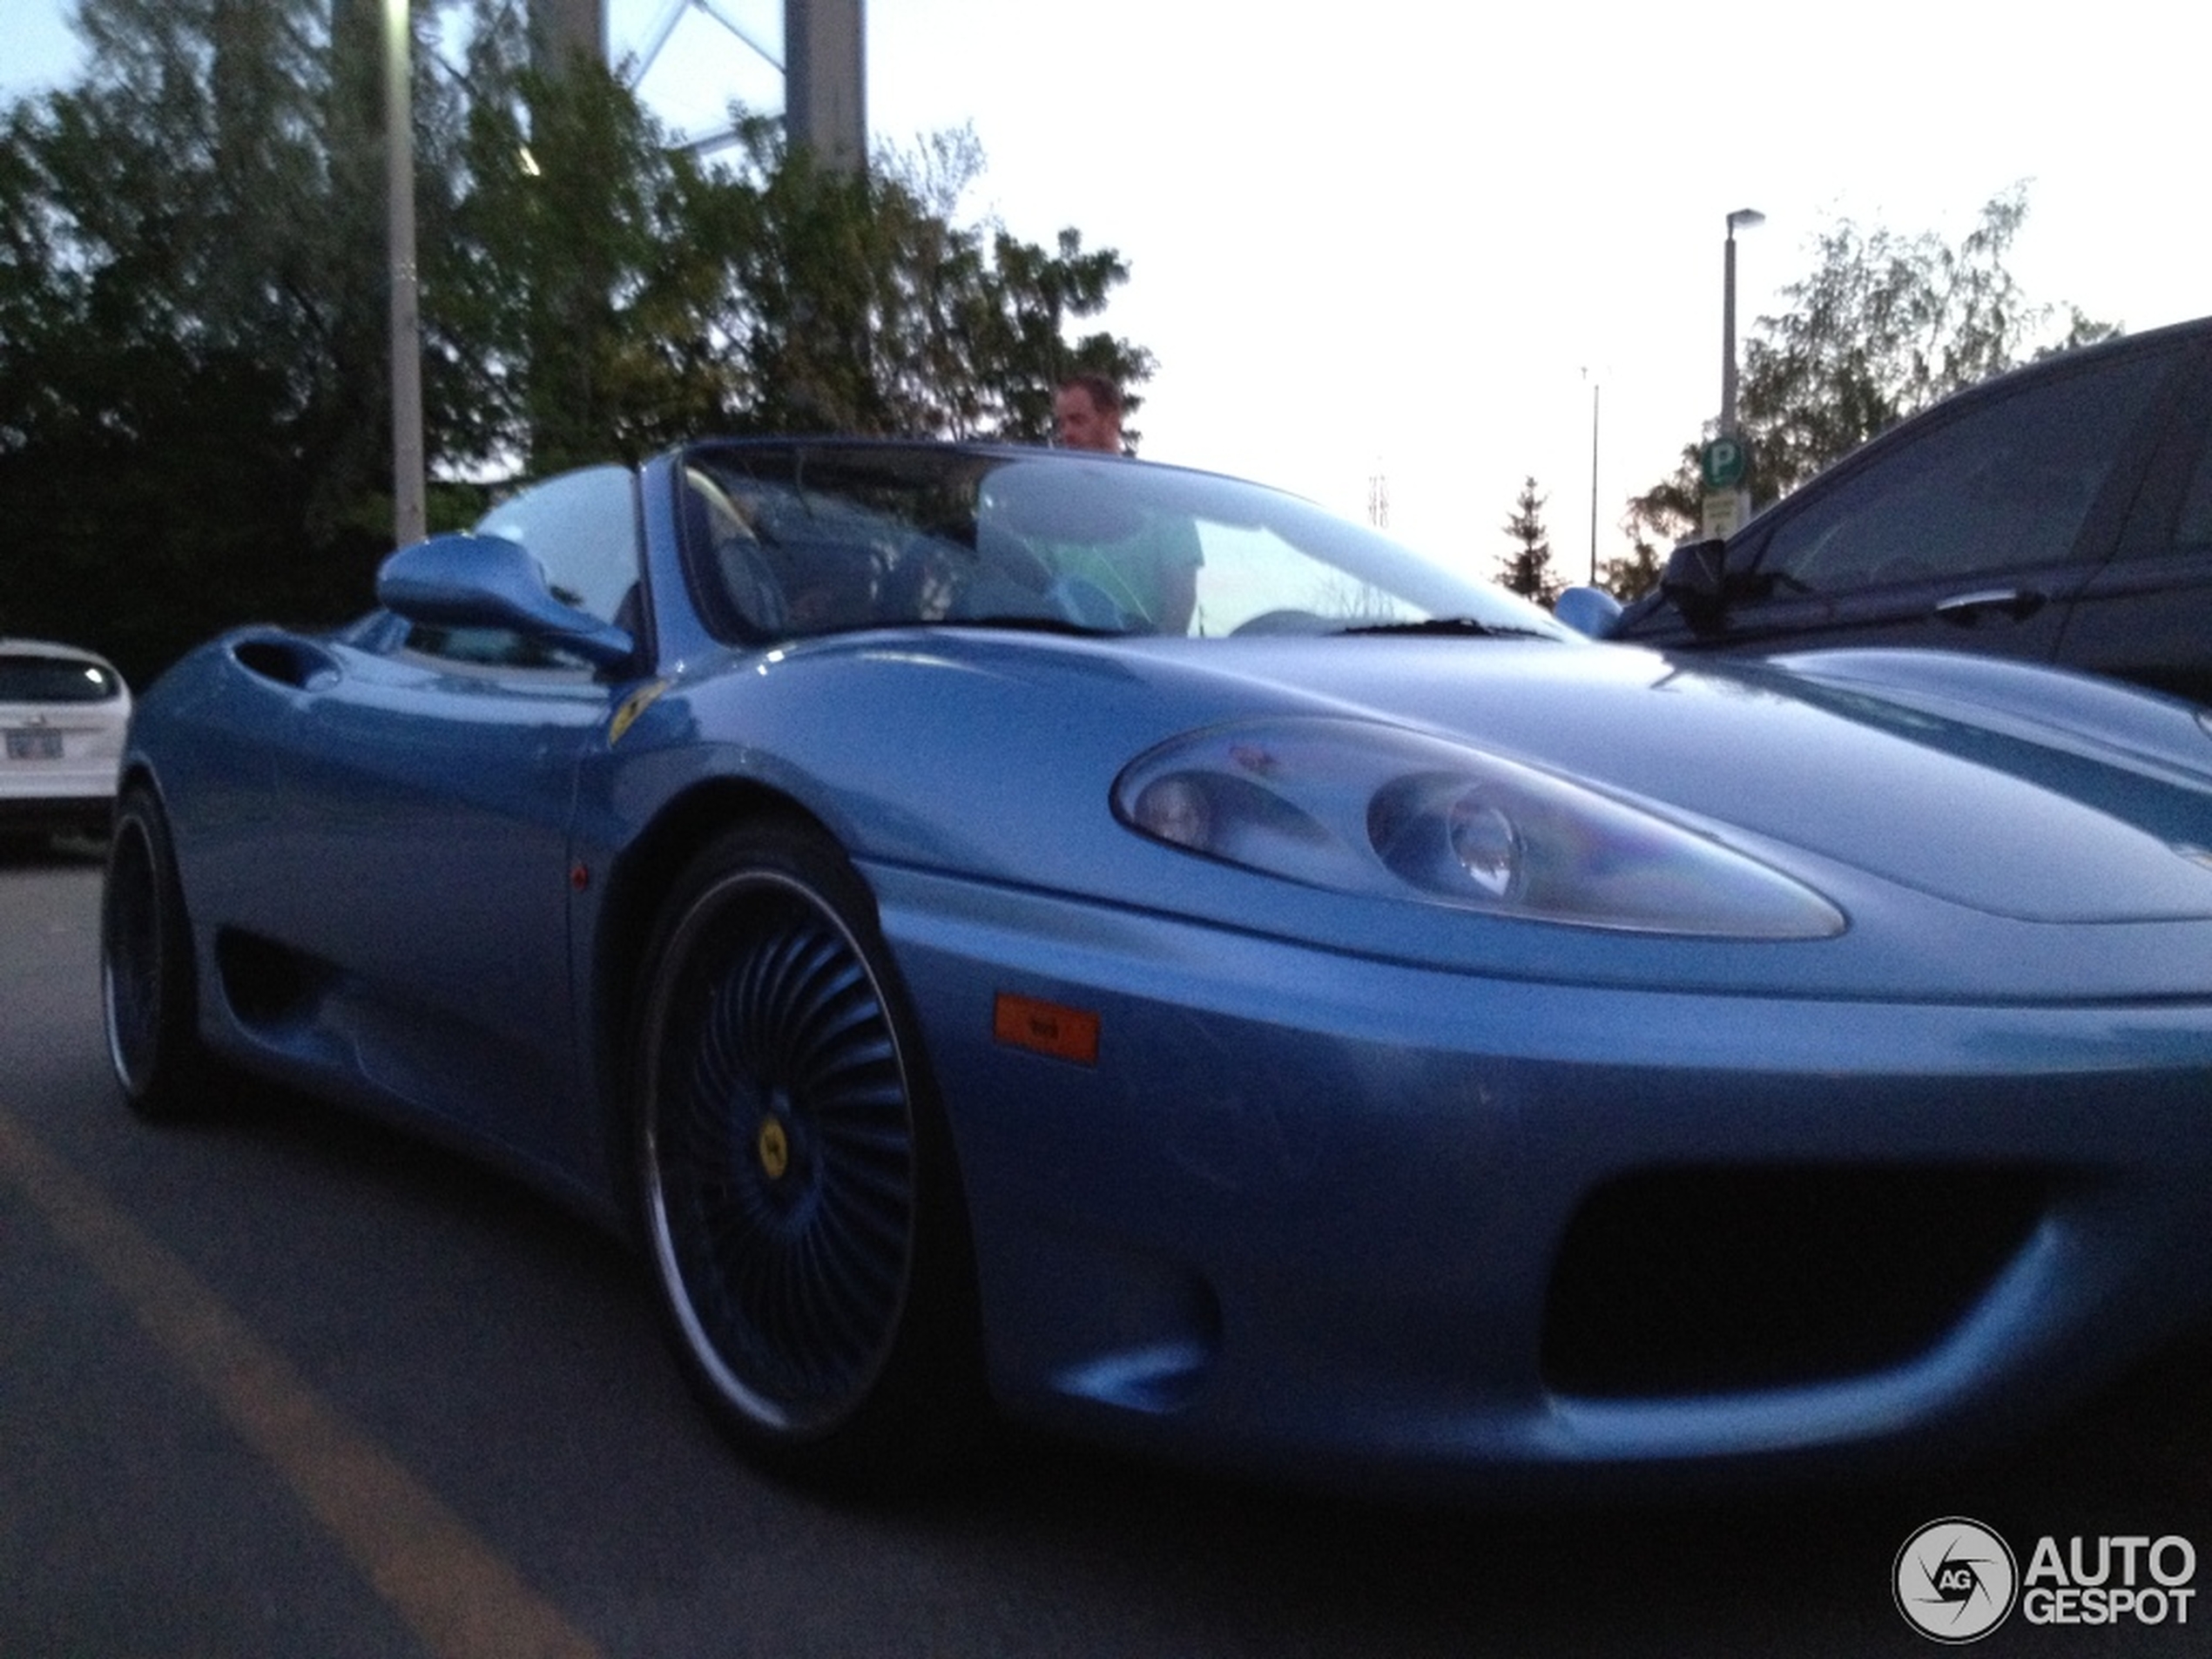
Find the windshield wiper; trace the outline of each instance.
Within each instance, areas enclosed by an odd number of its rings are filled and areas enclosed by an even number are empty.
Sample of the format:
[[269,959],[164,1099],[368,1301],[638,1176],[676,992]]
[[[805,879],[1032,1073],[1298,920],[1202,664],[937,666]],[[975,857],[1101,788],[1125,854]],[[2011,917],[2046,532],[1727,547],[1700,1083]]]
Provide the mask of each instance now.
[[1537,630],[1482,623],[1470,617],[1434,617],[1420,621],[1358,625],[1337,631],[1343,635],[1391,635],[1482,637],[1517,637],[1549,639],[1552,636]]
[[1085,637],[1120,637],[1130,632],[1124,629],[1103,628],[1074,622],[1056,616],[1011,613],[995,613],[978,616],[954,616],[937,619],[921,625],[934,627],[968,627],[1015,631],[1035,631]]

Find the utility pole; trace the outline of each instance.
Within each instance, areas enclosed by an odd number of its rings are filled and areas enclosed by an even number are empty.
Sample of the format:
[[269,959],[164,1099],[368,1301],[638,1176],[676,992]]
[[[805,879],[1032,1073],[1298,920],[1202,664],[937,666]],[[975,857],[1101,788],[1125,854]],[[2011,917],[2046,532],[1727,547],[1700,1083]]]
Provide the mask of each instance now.
[[389,320],[395,546],[406,546],[424,538],[427,521],[412,126],[411,73],[411,14],[408,0],[383,0],[388,260],[390,271]]
[[1595,588],[1598,581],[1598,550],[1600,380],[1584,370],[1591,388],[1591,456],[1589,535],[1589,584]]
[[529,30],[533,67],[548,75],[558,75],[571,57],[583,57],[600,64],[607,61],[608,45],[604,0],[529,0]]
[[1764,223],[1765,216],[1759,210],[1746,208],[1727,213],[1723,262],[1723,387],[1719,428],[1720,437],[1731,440],[1738,438],[1737,399],[1736,233],[1740,228],[1749,229]]
[[1737,300],[1736,233],[1764,223],[1765,215],[1757,209],[1744,208],[1727,213],[1723,259],[1722,402],[1716,435],[1702,448],[1700,457],[1702,486],[1700,534],[1706,540],[1730,536],[1750,514],[1750,494],[1745,483],[1749,461],[1737,421]]
[[867,160],[864,0],[785,0],[786,127],[790,143],[809,149],[825,166],[844,173],[864,171]]

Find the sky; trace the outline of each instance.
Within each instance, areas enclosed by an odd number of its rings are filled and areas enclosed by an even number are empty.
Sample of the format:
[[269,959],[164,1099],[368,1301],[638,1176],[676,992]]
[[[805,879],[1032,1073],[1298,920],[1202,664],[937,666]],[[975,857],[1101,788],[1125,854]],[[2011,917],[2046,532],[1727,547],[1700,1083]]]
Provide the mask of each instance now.
[[[1048,246],[1063,226],[1124,258],[1130,278],[1095,322],[1157,354],[1137,425],[1144,456],[1260,478],[1363,517],[1379,476],[1393,533],[1477,573],[1494,575],[1523,479],[1535,479],[1557,570],[1572,579],[1629,550],[1617,525],[1628,498],[1664,477],[1720,403],[1723,240],[1729,212],[1756,207],[1766,222],[1737,236],[1739,341],[1812,269],[1816,239],[1838,221],[1959,241],[1992,197],[2024,182],[2029,213],[2007,263],[2030,298],[2138,330],[2212,312],[2212,216],[2203,212],[2203,64],[2212,60],[2212,7],[2121,0],[2042,23],[2012,0],[1861,0],[1851,6],[1686,7],[1583,0],[1501,7],[1408,0],[1304,6],[1272,0],[1132,0],[1082,8],[1035,0],[867,0],[868,126],[877,145],[972,127],[988,164],[961,211]],[[779,110],[783,0],[687,4],[637,84],[660,117],[693,136],[718,130],[727,100]],[[75,72],[69,0],[10,0],[0,86],[17,94]],[[639,57],[673,0],[606,0],[614,55]]]

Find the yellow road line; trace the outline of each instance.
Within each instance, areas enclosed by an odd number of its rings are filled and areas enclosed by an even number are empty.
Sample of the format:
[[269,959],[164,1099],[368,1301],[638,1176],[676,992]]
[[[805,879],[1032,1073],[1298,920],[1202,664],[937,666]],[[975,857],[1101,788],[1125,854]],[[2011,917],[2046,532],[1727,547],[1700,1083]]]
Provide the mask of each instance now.
[[0,1175],[16,1184],[66,1244],[126,1303],[137,1320],[280,1475],[436,1659],[593,1659],[599,1650],[434,1494],[319,1394],[169,1251],[142,1231],[0,1108]]

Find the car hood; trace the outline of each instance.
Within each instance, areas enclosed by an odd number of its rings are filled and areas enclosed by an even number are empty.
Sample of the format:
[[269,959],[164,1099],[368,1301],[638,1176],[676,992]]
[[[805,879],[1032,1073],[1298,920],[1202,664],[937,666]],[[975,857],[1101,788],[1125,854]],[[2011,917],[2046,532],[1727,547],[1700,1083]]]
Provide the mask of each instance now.
[[[2212,995],[2212,767],[2208,738],[2189,705],[2047,670],[1975,671],[1935,653],[1827,653],[1791,660],[1666,657],[1636,647],[1581,642],[1407,637],[1190,640],[1083,637],[941,627],[872,631],[677,664],[583,797],[604,799],[610,841],[706,774],[747,776],[816,816],[875,880],[957,880],[978,906],[997,893],[1052,894],[1085,906],[1083,928],[1109,928],[1137,913],[1489,978],[1828,997],[2015,1001]],[[1521,762],[1671,819],[1797,880],[1844,914],[1844,931],[1821,940],[1767,941],[1493,914],[1379,887],[1354,889],[1193,854],[1133,830],[1112,808],[1117,779],[1175,740],[1231,727],[1311,718],[1374,722]]]
[[2212,739],[2186,705],[2072,675],[1920,651],[1811,652],[1784,660],[1676,658],[1629,646],[1387,639],[1225,643],[1217,662],[1224,672],[1515,758],[1627,799],[1756,852],[1792,848],[1992,915],[2035,921],[2128,921],[2212,919]]

